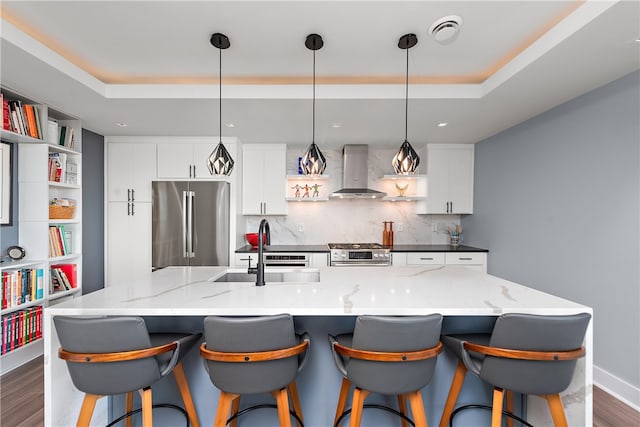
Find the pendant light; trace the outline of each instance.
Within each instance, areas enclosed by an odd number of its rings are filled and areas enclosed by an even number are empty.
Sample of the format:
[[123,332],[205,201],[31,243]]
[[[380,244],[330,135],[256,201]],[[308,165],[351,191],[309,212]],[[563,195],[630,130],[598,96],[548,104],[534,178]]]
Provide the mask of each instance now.
[[397,175],[410,175],[415,173],[420,162],[420,158],[408,141],[407,137],[408,117],[408,72],[409,58],[408,60],[409,49],[417,44],[417,39],[416,34],[404,34],[399,40],[398,45],[399,48],[406,50],[406,70],[405,93],[405,139],[400,148],[393,158],[392,163],[394,170]]
[[208,158],[208,167],[211,175],[230,175],[234,166],[234,161],[222,142],[222,58],[221,60],[222,50],[230,47],[230,43],[228,37],[221,33],[216,33],[212,35],[210,40],[211,44],[219,50],[219,137],[220,139],[218,144]]
[[317,50],[323,47],[323,41],[321,36],[317,34],[311,34],[306,37],[305,45],[308,49],[313,51],[313,114],[312,137],[312,142],[300,160],[300,167],[304,175],[321,175],[325,171],[326,165],[326,159],[318,147],[315,143],[315,54]]

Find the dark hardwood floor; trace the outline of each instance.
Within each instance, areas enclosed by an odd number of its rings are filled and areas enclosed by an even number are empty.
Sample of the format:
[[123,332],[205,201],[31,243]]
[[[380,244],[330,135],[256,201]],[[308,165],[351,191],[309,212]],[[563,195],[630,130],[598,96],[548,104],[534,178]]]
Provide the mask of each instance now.
[[[43,370],[43,357],[40,357],[0,377],[0,427],[42,427],[44,423],[44,413],[43,408],[44,398],[43,385],[44,381]],[[640,426],[640,413],[616,399],[599,388],[594,387],[593,402],[594,410],[593,427],[625,427]]]

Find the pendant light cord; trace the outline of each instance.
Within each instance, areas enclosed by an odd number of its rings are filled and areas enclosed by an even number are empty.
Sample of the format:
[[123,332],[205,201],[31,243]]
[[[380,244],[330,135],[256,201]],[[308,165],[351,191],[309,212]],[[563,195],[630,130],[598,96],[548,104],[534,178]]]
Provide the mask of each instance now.
[[406,53],[406,68],[405,91],[405,141],[409,140],[408,139],[408,81],[409,53],[409,49],[407,46]]
[[222,98],[221,94],[222,88],[222,58],[221,60],[222,53],[221,55],[222,50],[223,49],[219,48],[219,135],[220,143],[222,143],[222,122]]
[[316,67],[315,63],[316,59],[316,52],[314,49],[313,54],[313,94],[312,115],[312,143],[315,143],[315,89],[316,71]]

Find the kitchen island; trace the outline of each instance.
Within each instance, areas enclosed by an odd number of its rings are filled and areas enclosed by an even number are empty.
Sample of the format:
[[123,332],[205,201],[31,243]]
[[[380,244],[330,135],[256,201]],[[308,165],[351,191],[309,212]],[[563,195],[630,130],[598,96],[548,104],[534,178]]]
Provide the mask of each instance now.
[[[144,315],[151,326],[201,328],[202,317],[209,315],[263,315],[289,313],[296,317],[296,328],[308,330],[312,339],[310,358],[298,381],[306,427],[325,427],[331,425],[341,379],[332,362],[326,334],[345,332],[352,327],[355,316],[363,314],[392,315],[416,315],[440,313],[445,317],[443,333],[486,329],[492,319],[503,313],[560,314],[593,313],[588,307],[505,280],[459,266],[433,267],[393,267],[325,267],[317,269],[319,280],[311,282],[267,283],[265,287],[257,287],[252,283],[218,283],[211,281],[225,274],[227,267],[172,267],[47,308],[44,313],[45,347],[45,426],[65,426],[74,424],[83,397],[71,384],[64,362],[57,358],[58,342],[51,318],[56,315]],[[592,324],[585,338],[586,357],[578,361],[572,384],[561,396],[570,426],[587,426],[592,424]],[[195,351],[184,361],[201,424],[212,425],[217,395]],[[444,352],[439,356],[435,376],[423,393],[430,425],[437,425],[455,366],[452,356]],[[527,417],[536,425],[550,425],[551,421],[544,400],[531,396],[526,402]],[[483,388],[469,374],[458,404],[488,399],[488,394],[473,390]],[[173,385],[171,379],[168,385],[154,388],[154,400],[165,402]],[[257,411],[266,420],[276,419],[275,415]],[[374,426],[387,424],[362,424]]]

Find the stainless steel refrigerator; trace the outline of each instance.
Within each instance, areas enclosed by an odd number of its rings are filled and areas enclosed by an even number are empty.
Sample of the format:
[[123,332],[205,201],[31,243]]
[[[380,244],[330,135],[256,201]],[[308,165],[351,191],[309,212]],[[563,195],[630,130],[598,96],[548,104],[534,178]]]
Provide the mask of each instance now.
[[220,181],[153,181],[152,186],[152,266],[153,270],[170,266],[188,266],[229,265],[229,248],[230,196],[229,183]]

